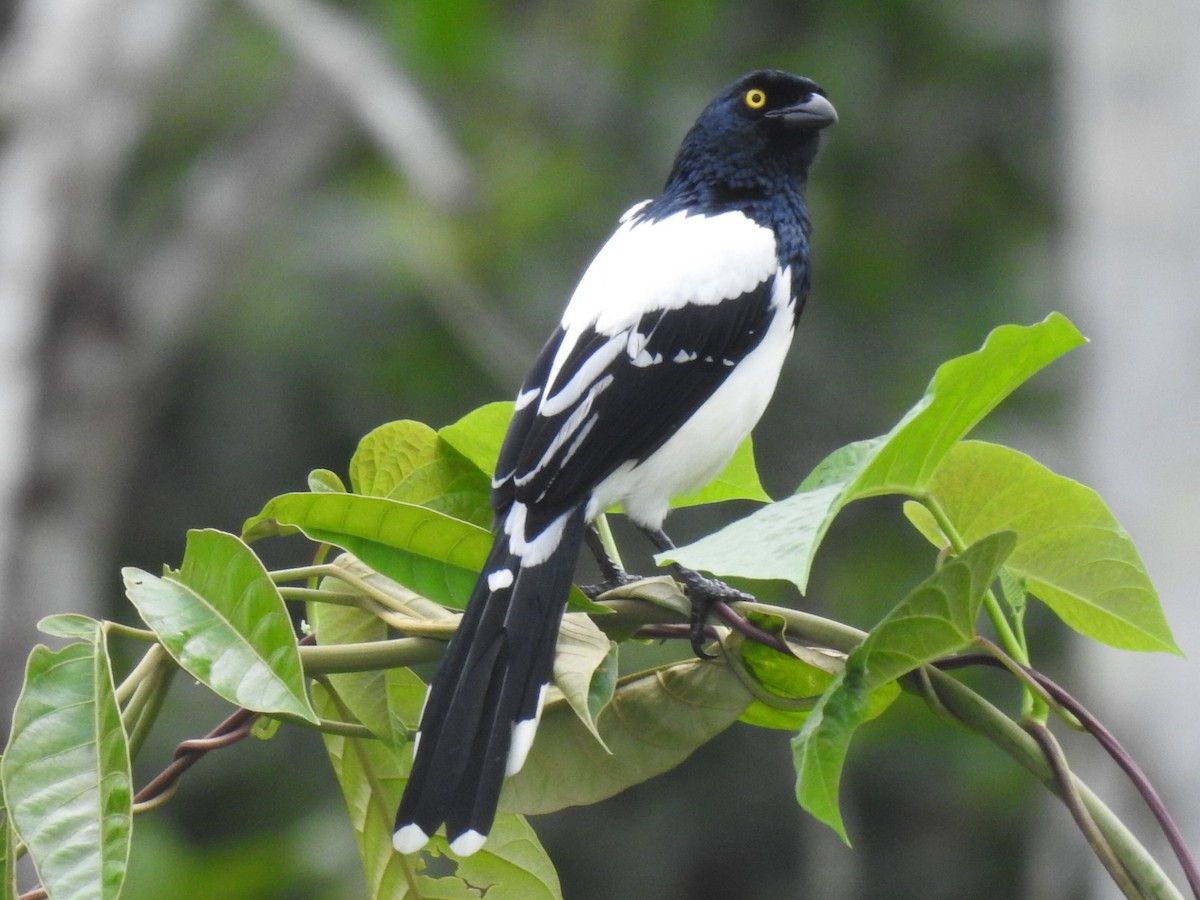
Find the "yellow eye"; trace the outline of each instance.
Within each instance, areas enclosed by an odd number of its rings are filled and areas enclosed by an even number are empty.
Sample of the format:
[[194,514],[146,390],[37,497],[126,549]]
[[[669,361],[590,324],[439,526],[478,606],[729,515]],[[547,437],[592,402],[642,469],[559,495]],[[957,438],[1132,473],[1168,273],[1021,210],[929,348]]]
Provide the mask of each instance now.
[[763,90],[756,88],[752,88],[745,93],[744,98],[744,102],[749,108],[757,110],[762,108],[766,102],[766,95]]

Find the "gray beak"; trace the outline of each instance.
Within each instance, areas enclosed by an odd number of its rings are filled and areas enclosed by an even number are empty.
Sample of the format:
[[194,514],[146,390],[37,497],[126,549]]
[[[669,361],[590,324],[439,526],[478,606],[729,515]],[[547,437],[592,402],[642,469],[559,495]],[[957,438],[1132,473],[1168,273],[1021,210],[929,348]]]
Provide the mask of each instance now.
[[790,125],[812,130],[819,130],[836,123],[838,118],[835,108],[829,100],[821,94],[814,93],[802,102],[793,106],[768,112],[765,116],[773,118],[781,118]]

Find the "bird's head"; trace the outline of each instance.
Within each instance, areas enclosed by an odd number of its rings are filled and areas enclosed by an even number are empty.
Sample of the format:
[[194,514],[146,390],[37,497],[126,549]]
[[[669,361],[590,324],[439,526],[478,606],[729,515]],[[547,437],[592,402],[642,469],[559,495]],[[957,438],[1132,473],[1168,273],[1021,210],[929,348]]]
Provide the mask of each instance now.
[[778,70],[761,70],[744,75],[721,92],[702,113],[682,143],[667,187],[727,190],[735,192],[752,191],[760,186],[769,192],[777,188],[781,180],[803,181],[817,152],[820,132],[837,121],[837,113],[821,87],[810,79]]

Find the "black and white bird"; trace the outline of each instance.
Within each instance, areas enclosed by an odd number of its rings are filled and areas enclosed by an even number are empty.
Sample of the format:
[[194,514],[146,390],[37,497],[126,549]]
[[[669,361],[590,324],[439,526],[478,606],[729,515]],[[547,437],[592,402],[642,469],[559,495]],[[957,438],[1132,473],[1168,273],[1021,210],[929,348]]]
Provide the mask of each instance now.
[[[394,847],[404,853],[417,851],[444,822],[452,851],[463,857],[481,848],[492,825],[503,779],[521,769],[534,738],[553,664],[556,639],[578,556],[593,518],[618,503],[660,550],[672,546],[661,528],[672,498],[701,486],[718,474],[759,419],[772,395],[809,287],[809,222],[804,195],[808,170],[818,150],[820,132],[838,118],[822,89],[811,80],[774,69],[748,73],[728,87],[706,108],[685,137],[661,196],[632,206],[585,272],[555,329],[520,388],[493,482],[497,530],[494,546],[429,691],[415,744],[415,763],[397,815]],[[695,573],[679,570],[693,605],[694,647],[712,599],[732,590]]]

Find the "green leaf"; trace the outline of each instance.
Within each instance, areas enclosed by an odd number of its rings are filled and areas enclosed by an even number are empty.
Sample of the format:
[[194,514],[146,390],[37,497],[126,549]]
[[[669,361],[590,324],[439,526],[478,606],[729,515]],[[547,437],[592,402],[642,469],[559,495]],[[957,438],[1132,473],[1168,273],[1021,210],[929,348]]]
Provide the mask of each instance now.
[[[481,896],[495,900],[561,900],[562,892],[556,871],[533,829],[523,817],[509,814],[497,815],[486,844],[482,849],[466,859],[448,856],[456,865],[454,880],[467,888],[466,897],[475,900]],[[439,835],[432,844],[446,857],[445,841]],[[424,892],[422,897],[442,896]]]
[[797,774],[797,800],[804,809],[838,833],[849,844],[839,808],[838,796],[841,774],[853,733],[872,713],[871,695],[916,668],[971,643],[983,596],[1016,541],[1011,531],[985,536],[954,559],[949,560],[900,602],[847,658],[844,669],[821,698],[792,742],[793,760]]
[[493,515],[489,501],[490,479],[471,462],[438,436],[434,430],[419,422],[404,420],[380,425],[361,440],[350,464],[351,483],[356,493],[406,502],[436,510],[483,527],[490,527]]
[[13,827],[28,847],[43,885],[56,900],[75,898],[118,898],[124,881],[129,851],[132,809],[132,784],[127,743],[115,697],[110,663],[100,629],[94,627],[91,642],[74,642],[56,653],[39,644],[28,660],[24,687],[14,712],[9,746],[0,766],[0,778]]
[[498,401],[479,407],[453,423],[438,430],[438,436],[469,461],[482,473],[490,478],[495,471],[501,446],[513,414],[514,403],[510,401]]
[[950,542],[942,532],[935,518],[928,508],[919,501],[911,500],[903,502],[903,513],[916,530],[941,552],[950,548]]
[[337,474],[327,469],[316,469],[309,473],[307,480],[310,491],[316,493],[346,493],[345,486]]
[[[795,731],[802,727],[819,698],[843,671],[844,655],[819,648],[792,646],[793,655],[789,655],[755,641],[741,641],[739,652],[747,670],[767,693],[783,701],[775,705],[760,699],[753,701],[740,718],[743,723],[780,730]],[[899,695],[899,686],[887,683],[871,691],[868,698],[868,709],[865,716],[868,720],[880,715]],[[809,701],[805,708],[795,708],[802,701]]]
[[856,729],[866,718],[868,707],[867,691],[862,679],[862,672],[848,663],[847,667],[813,709],[800,732],[792,740],[793,764],[797,773],[796,792],[797,801],[810,815],[832,828],[846,844],[850,843],[839,809],[838,792],[841,776],[851,737]]
[[96,619],[81,614],[69,613],[48,616],[40,620],[37,624],[38,630],[48,635],[73,640],[93,641],[100,625]]
[[984,536],[958,556],[950,559],[916,588],[873,628],[863,643],[849,655],[863,673],[863,686],[868,690],[893,681],[922,665],[959,650],[972,642],[976,634],[975,626],[984,595],[1016,543],[1016,535],[1009,530]]
[[133,567],[122,570],[127,596],[169,653],[189,673],[229,702],[258,712],[293,715],[314,722],[318,719],[308,703],[298,649],[288,613],[275,585],[257,557],[235,536],[215,530],[190,530],[181,571],[160,578]]
[[242,534],[249,540],[298,528],[312,540],[333,544],[354,554],[369,566],[426,597],[457,608],[464,607],[493,542],[491,534],[483,528],[424,507],[383,498],[356,495],[292,493],[273,498],[260,514],[246,521]]
[[611,699],[616,686],[617,646],[593,622],[589,616],[577,613],[569,613],[564,615],[558,638],[553,670],[553,683],[567,703],[598,741],[602,742],[595,719]]
[[836,514],[851,501],[869,496],[920,493],[949,449],[1015,389],[1050,362],[1085,342],[1073,324],[1056,312],[1034,326],[1002,326],[991,333],[980,350],[940,365],[925,394],[889,433],[878,438],[853,443],[834,452],[813,470],[794,496],[772,504],[690,545],[656,556],[658,562],[671,561],[724,576],[789,580],[805,591],[815,554]]
[[1072,628],[1102,643],[1128,650],[1179,652],[1151,581],[1133,543],[1096,491],[1050,470],[1014,449],[982,442],[965,442],[951,450],[927,487],[964,542],[970,542],[991,531],[1010,529],[1017,533],[1018,541],[1006,565],[1010,572],[1025,583],[1026,590],[1045,603]]
[[[356,739],[325,733],[322,737],[334,771],[342,790],[363,866],[369,898],[402,898],[410,896],[406,872],[409,862],[393,850],[391,841],[395,812],[409,769],[398,755],[381,742]],[[321,683],[313,685],[313,701],[318,712],[326,719],[344,719],[345,713]]]
[[[406,857],[393,851],[391,841],[395,812],[410,769],[407,751],[399,754],[380,742],[326,734],[322,737],[343,793],[358,845],[371,900],[400,900],[404,898],[478,897],[484,891],[490,897],[541,900],[562,900],[556,872],[527,822],[516,815],[498,815],[485,848],[463,861],[449,856],[444,837],[433,837],[430,852]],[[343,718],[344,710],[322,685],[315,685],[314,698],[318,709],[328,718]],[[453,874],[433,877],[423,871],[436,852],[439,871],[453,870]],[[418,892],[409,890],[412,883]]]
[[568,806],[594,803],[677,766],[695,750],[737,720],[752,698],[727,666],[716,662],[690,660],[620,679],[611,701],[596,718],[601,745],[565,701],[548,702],[528,760],[521,771],[506,781],[499,808],[530,815],[551,812]]
[[1028,590],[1024,580],[1018,577],[1006,567],[999,572],[999,582],[1001,589],[1001,595],[1011,611],[1015,620],[1019,621],[1026,611]]

